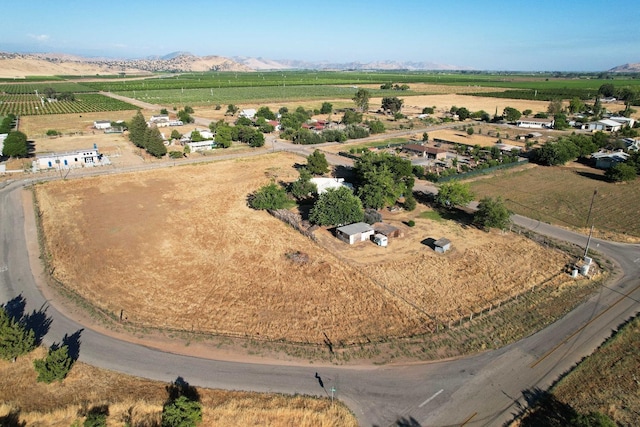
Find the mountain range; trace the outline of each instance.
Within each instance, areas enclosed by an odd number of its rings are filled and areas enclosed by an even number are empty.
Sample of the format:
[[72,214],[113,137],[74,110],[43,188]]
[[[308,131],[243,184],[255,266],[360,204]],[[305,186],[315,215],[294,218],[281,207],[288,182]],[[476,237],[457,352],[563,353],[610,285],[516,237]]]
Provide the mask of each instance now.
[[[277,60],[238,56],[230,58],[212,55],[208,56],[198,56],[182,50],[161,56],[154,56],[138,59],[120,59],[79,56],[61,53],[10,53],[0,52],[0,77],[9,78],[23,78],[28,75],[83,75],[124,73],[129,74],[141,74],[155,72],[191,72],[214,71],[235,71],[239,72],[256,71],[308,69],[323,70],[470,70],[466,67],[428,62],[390,61],[386,60],[363,63],[359,62],[338,63],[325,61]],[[640,72],[640,63],[620,65],[607,71],[611,72]]]

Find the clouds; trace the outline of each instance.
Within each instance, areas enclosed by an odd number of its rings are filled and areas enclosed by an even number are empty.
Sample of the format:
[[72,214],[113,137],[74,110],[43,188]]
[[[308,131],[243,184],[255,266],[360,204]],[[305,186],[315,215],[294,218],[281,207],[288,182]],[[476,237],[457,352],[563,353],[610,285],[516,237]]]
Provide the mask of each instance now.
[[50,36],[46,34],[34,35],[36,34],[28,34],[28,36],[29,38],[38,42],[46,42],[50,40]]

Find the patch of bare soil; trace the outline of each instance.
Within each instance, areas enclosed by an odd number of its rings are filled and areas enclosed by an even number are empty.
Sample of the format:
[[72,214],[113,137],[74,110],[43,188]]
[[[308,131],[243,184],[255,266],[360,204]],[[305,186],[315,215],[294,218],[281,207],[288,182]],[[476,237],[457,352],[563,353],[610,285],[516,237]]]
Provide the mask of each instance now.
[[[125,320],[134,325],[301,342],[322,343],[328,338],[335,344],[361,342],[377,338],[410,335],[430,330],[432,318],[456,317],[535,285],[562,270],[568,257],[515,235],[489,234],[451,222],[436,222],[417,217],[419,212],[388,214],[386,220],[402,229],[405,236],[391,241],[388,248],[380,248],[367,241],[352,247],[336,240],[326,229],[317,231],[318,245],[265,212],[256,212],[247,207],[246,196],[271,180],[290,182],[298,177],[293,165],[300,159],[291,154],[279,153],[243,159],[130,174],[46,183],[36,187],[54,277],[117,319],[122,312]],[[422,242],[427,238],[449,237],[455,249],[441,256]],[[402,221],[415,218],[417,227],[409,228]],[[296,252],[305,256],[291,258]]]

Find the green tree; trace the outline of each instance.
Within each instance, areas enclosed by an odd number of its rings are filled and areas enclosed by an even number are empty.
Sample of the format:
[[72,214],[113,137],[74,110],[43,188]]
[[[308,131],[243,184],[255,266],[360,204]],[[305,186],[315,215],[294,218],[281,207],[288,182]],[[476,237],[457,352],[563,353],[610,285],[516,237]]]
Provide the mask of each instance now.
[[561,130],[566,129],[570,127],[568,123],[566,115],[563,113],[558,113],[554,115],[554,129],[559,130]]
[[470,111],[466,108],[465,107],[461,107],[457,109],[456,113],[458,116],[458,120],[463,121],[469,118],[471,115]]
[[55,344],[49,351],[47,355],[44,359],[38,359],[34,360],[34,365],[35,369],[38,373],[37,381],[40,382],[51,383],[56,380],[60,382],[66,377],[72,366],[74,361],[68,354],[68,345],[56,346]]
[[317,185],[310,181],[312,176],[310,172],[305,168],[301,168],[299,178],[291,184],[289,192],[297,199],[300,200],[306,199],[310,197],[315,193],[317,193]]
[[225,115],[229,115],[232,116],[236,114],[239,109],[240,108],[233,104],[229,104],[225,113]]
[[363,117],[362,113],[350,110],[345,110],[342,120],[342,123],[346,125],[360,123],[362,122],[362,117]]
[[474,134],[474,128],[472,127],[468,127],[466,133],[470,136]]
[[178,131],[179,130],[173,129],[170,135],[170,138],[173,139],[178,140],[182,138],[182,134]]
[[443,207],[450,208],[457,206],[465,206],[473,200],[474,196],[468,184],[463,183],[456,181],[451,181],[440,186],[438,193],[435,197],[436,203]]
[[496,228],[503,229],[507,227],[509,223],[511,214],[500,197],[494,199],[490,197],[485,197],[480,202],[477,210],[474,215],[474,223],[485,229]]
[[160,110],[160,114],[167,115],[169,114],[168,110],[165,108],[163,108]]
[[261,107],[260,107],[256,113],[256,117],[261,117],[267,120],[274,120],[277,118],[276,117],[275,113],[271,111],[269,107],[265,106]]
[[547,111],[550,115],[555,115],[561,113],[563,109],[563,104],[561,99],[555,99],[551,101],[550,102],[548,106]]
[[35,348],[35,334],[33,330],[29,329],[16,320],[11,318],[4,307],[0,307],[0,357],[7,360],[12,360],[19,356],[29,352]]
[[4,145],[1,154],[8,157],[16,157],[20,158],[27,157],[28,153],[28,145],[27,136],[23,132],[17,131],[13,131],[9,133],[4,142]]
[[333,107],[332,103],[328,102],[323,102],[320,109],[320,114],[328,114],[332,113],[333,109]]
[[148,128],[146,121],[140,110],[139,110],[129,123],[128,125],[129,139],[133,144],[140,148],[144,148],[144,142],[145,134]]
[[618,182],[631,181],[635,180],[637,175],[637,171],[635,167],[629,164],[625,163],[619,163],[614,166],[608,169],[605,173],[605,177],[609,180],[613,182]]
[[614,96],[615,92],[615,88],[613,84],[609,83],[604,83],[606,84],[602,84],[599,88],[598,93],[599,94],[605,97],[610,97]]
[[602,116],[603,110],[602,104],[599,96],[596,96],[594,103],[593,109],[593,114],[595,118],[599,118]]
[[360,112],[364,112],[368,110],[369,107],[370,93],[368,90],[362,88],[357,90],[353,98],[352,99]]
[[202,420],[202,411],[201,404],[195,400],[191,400],[186,396],[182,395],[176,399],[164,405],[162,414],[161,427],[196,427]]
[[358,197],[356,197],[350,189],[346,187],[340,187],[336,189],[329,189],[320,196],[310,212],[309,220],[313,223],[326,226],[335,225],[340,225],[363,221],[364,213],[362,203]]
[[374,120],[370,121],[367,121],[366,124],[368,125],[371,134],[378,134],[383,133],[385,132],[385,128],[384,123],[383,123],[379,120]]
[[193,130],[190,135],[190,137],[191,141],[195,142],[199,142],[204,140],[204,138],[201,133],[197,130]]
[[194,113],[194,109],[193,108],[189,106],[185,106],[183,110],[187,113],[189,114],[193,114]]
[[503,111],[503,117],[509,122],[514,122],[520,119],[522,115],[520,111],[512,107],[505,107]]
[[161,158],[167,153],[167,149],[165,145],[161,135],[157,127],[149,128],[145,136],[145,148],[148,153],[157,158]]
[[232,127],[225,123],[217,125],[215,138],[216,144],[224,148],[230,147],[232,143]]
[[307,157],[307,163],[306,167],[309,172],[314,175],[321,175],[327,173],[329,170],[329,166],[325,154],[316,149],[314,152]]
[[249,197],[249,206],[257,210],[274,209],[282,209],[290,205],[291,201],[288,197],[284,188],[272,182],[269,184],[262,187]]
[[384,97],[382,100],[381,106],[383,110],[388,111],[389,111],[393,114],[394,114],[400,111],[404,102],[404,101],[396,97]]
[[522,115],[526,116],[530,116],[528,115],[532,114],[532,110],[530,109],[526,109],[522,111]]
[[569,112],[573,114],[581,112],[585,110],[585,105],[583,101],[579,98],[575,97],[570,101],[569,106]]
[[186,124],[188,123],[192,123],[195,121],[192,116],[188,112],[184,110],[180,110],[177,114],[179,120]]

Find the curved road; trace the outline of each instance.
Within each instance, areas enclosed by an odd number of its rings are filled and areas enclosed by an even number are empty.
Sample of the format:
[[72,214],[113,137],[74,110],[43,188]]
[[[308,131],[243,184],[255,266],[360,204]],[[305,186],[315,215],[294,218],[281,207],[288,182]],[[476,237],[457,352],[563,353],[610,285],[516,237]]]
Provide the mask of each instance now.
[[[173,381],[179,376],[195,386],[268,392],[299,393],[330,396],[333,387],[335,397],[345,402],[354,412],[362,426],[386,426],[401,421],[415,425],[442,426],[465,425],[470,426],[501,425],[527,404],[525,396],[527,390],[548,388],[557,377],[595,349],[620,324],[638,311],[640,298],[640,245],[628,245],[592,239],[590,247],[615,260],[621,271],[592,298],[559,321],[540,332],[501,349],[455,360],[399,365],[342,367],[317,365],[255,364],[213,360],[163,352],[144,345],[121,341],[81,325],[60,312],[55,297],[47,301],[38,284],[43,273],[37,259],[30,266],[28,252],[37,253],[34,218],[23,211],[22,190],[25,181],[0,184],[0,303],[21,295],[27,300],[27,312],[47,306],[46,314],[54,320],[44,342],[49,343],[81,330],[80,360],[101,367],[134,375],[165,381]],[[585,246],[587,237],[524,217],[513,216],[516,223],[542,234]],[[316,377],[316,373],[321,377],[323,388]]]

